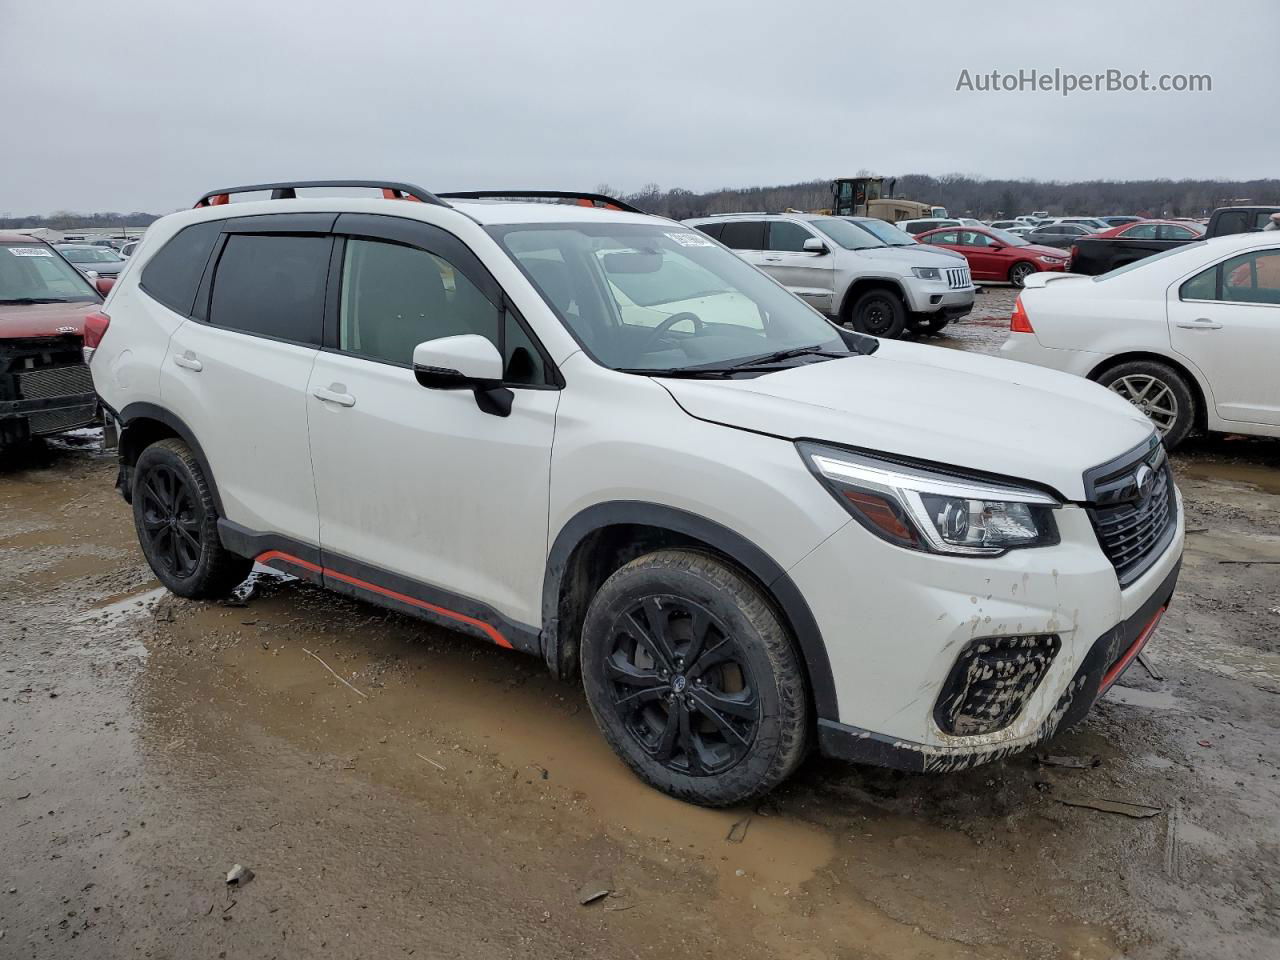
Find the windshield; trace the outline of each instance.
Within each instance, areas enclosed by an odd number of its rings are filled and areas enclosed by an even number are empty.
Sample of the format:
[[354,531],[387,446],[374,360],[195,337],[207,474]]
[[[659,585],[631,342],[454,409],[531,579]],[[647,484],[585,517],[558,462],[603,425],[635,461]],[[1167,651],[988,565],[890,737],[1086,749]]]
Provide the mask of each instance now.
[[118,262],[121,258],[110,248],[88,245],[82,246],[59,246],[59,251],[69,260],[74,263],[113,262]]
[[591,356],[612,369],[632,371],[706,371],[774,353],[807,348],[844,354],[849,352],[837,328],[769,278],[703,234],[671,224],[571,223],[496,226],[489,229]]
[[47,247],[42,245],[2,244],[0,248],[0,303],[97,301],[97,297],[82,275]]
[[884,244],[890,246],[903,246],[914,245],[919,242],[912,235],[885,221],[873,219],[847,221],[858,227],[869,232]]
[[1014,247],[1030,245],[1029,241],[1018,235],[1002,229],[992,228],[988,228],[986,232],[992,237],[1002,243]]
[[872,248],[886,246],[885,242],[873,233],[862,228],[863,221],[853,221],[842,218],[819,218],[808,221],[810,225],[818,229],[841,247],[852,250]]

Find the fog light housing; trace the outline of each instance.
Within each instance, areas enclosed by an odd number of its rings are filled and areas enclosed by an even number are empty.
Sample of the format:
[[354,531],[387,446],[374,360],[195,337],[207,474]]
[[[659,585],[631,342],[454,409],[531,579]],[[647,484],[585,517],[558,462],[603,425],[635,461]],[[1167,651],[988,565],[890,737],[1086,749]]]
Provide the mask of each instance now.
[[934,720],[941,731],[954,736],[971,736],[995,733],[1014,722],[1042,681],[1061,646],[1058,635],[1019,636],[980,638],[973,641],[961,652],[948,676],[934,708]]

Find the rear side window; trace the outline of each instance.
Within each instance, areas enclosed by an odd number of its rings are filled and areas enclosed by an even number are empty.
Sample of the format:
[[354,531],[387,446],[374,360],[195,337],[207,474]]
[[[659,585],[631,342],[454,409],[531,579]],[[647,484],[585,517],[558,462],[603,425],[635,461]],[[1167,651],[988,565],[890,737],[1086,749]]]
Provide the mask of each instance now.
[[727,246],[736,250],[765,250],[765,229],[766,223],[762,221],[729,221],[724,223],[722,234],[718,239]]
[[219,259],[213,283],[208,322],[213,325],[288,341],[319,345],[321,341],[326,278],[332,240],[326,236],[301,236],[258,234],[242,234],[229,236]]
[[172,310],[185,316],[191,315],[198,286],[222,227],[222,221],[213,221],[189,226],[180,231],[149,259],[141,275],[140,286],[150,296]]
[[695,225],[696,229],[718,240],[721,239],[721,234],[724,226],[724,222],[710,223]]
[[1231,259],[1222,264],[1222,299],[1226,301],[1253,304],[1280,305],[1280,250],[1269,250],[1255,253],[1244,254]]
[[1158,232],[1158,225],[1152,224],[1140,224],[1122,232],[1119,236],[1128,239],[1155,239]]

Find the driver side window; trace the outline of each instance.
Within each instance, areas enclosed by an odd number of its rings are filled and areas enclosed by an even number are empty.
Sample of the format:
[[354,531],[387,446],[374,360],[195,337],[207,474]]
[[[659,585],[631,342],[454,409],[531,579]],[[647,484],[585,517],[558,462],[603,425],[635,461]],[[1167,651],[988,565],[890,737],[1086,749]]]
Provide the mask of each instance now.
[[464,274],[445,259],[421,249],[394,243],[354,239],[348,239],[344,256],[339,323],[339,348],[345,353],[400,366],[411,366],[414,347],[423,342],[445,337],[470,334],[482,335],[504,354],[505,379],[512,383],[545,383],[541,354],[511,313],[506,315],[505,331],[502,313]]

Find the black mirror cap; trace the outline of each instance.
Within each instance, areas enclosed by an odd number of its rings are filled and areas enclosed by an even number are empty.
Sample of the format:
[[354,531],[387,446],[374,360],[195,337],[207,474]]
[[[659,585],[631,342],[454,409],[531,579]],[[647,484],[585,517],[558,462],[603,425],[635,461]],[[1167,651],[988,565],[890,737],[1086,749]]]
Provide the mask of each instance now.
[[477,405],[484,413],[505,418],[511,414],[514,398],[513,391],[502,386],[501,381],[495,380],[479,380],[467,377],[455,369],[439,367],[429,367],[415,364],[413,368],[415,377],[419,384],[427,389],[473,389]]

